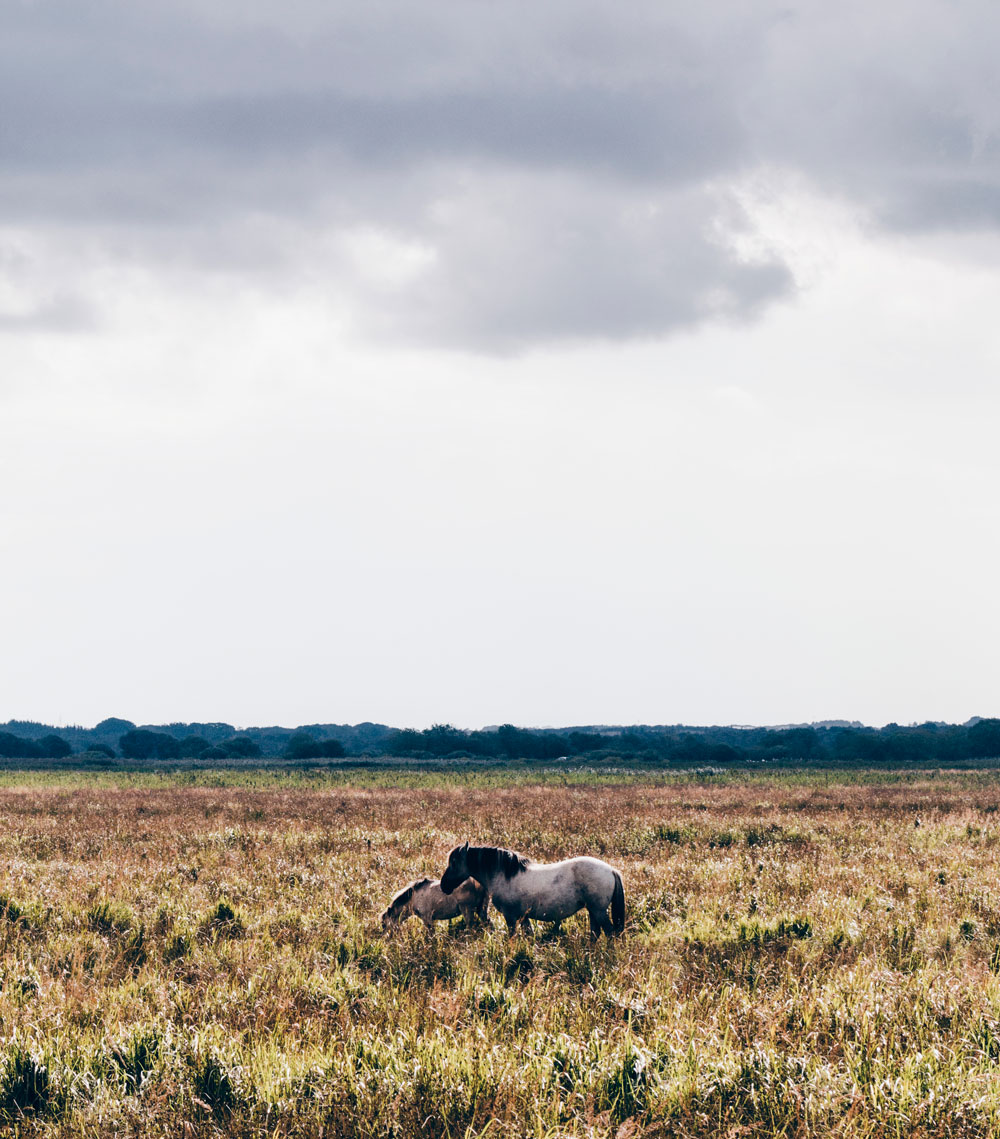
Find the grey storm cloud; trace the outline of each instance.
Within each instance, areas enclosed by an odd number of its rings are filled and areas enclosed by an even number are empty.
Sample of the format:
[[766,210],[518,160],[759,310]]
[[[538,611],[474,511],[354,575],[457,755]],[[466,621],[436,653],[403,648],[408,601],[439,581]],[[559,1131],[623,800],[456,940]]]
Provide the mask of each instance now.
[[94,314],[80,298],[74,296],[58,297],[42,303],[27,311],[17,312],[7,312],[0,310],[0,331],[43,331],[51,333],[87,331],[95,326]]
[[[368,271],[356,251],[307,270],[333,274],[336,295],[349,298],[361,325],[388,336],[491,350],[515,350],[555,338],[651,336],[713,317],[746,318],[793,288],[791,274],[776,256],[749,263],[724,236],[737,180],[765,164],[787,169],[856,204],[878,223],[899,229],[994,227],[1000,219],[997,159],[998,102],[991,54],[1000,18],[987,4],[922,0],[905,4],[674,4],[419,2],[186,3],[182,0],[23,0],[5,5],[0,20],[0,223],[99,236],[114,257],[185,259],[195,269],[266,273],[302,270],[318,233],[382,233],[397,251],[425,251],[419,271],[386,280]],[[35,327],[31,320],[1,315],[0,328]]]

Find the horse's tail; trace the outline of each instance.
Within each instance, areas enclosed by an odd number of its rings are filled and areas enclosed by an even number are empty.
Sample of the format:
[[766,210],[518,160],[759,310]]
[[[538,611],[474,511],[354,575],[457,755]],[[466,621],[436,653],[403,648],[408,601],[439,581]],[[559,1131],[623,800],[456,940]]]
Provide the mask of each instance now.
[[614,934],[621,934],[625,927],[625,895],[622,876],[616,869],[614,872],[615,882],[611,904],[611,915]]

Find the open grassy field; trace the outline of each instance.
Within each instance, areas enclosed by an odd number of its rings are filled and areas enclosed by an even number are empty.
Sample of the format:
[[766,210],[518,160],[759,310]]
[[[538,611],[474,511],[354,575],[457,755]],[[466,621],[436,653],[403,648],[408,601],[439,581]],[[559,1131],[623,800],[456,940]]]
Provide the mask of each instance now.
[[[551,1136],[818,1135],[1000,1135],[1000,781],[997,773],[642,777],[551,774],[542,779],[358,772],[354,775],[4,776],[0,783],[0,1125],[25,1135]],[[622,868],[630,923],[622,941],[590,947],[585,916],[533,939],[508,940],[500,922],[485,936],[444,924],[430,941],[417,921],[383,939],[377,916],[394,890],[419,873],[440,874],[449,847],[467,838],[516,848],[541,860],[591,852]]]

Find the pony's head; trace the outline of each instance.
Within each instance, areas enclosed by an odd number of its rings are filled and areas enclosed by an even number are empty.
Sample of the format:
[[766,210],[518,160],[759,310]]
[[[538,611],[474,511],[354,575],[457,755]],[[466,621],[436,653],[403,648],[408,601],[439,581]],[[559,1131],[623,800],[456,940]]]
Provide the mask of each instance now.
[[467,857],[470,843],[466,842],[461,846],[454,848],[449,855],[447,867],[440,881],[440,888],[444,894],[449,895],[469,876],[467,865]]
[[403,920],[410,915],[414,888],[414,884],[412,883],[396,893],[391,900],[388,906],[381,916],[382,930],[387,930],[393,925],[397,925]]

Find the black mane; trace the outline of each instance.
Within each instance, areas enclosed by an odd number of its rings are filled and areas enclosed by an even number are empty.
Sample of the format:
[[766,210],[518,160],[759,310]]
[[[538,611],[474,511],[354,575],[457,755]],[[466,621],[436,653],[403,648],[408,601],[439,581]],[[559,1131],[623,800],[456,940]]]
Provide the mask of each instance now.
[[527,869],[531,860],[516,852],[506,848],[492,847],[474,847],[469,850],[468,854],[474,857],[476,866],[472,870],[473,876],[478,878],[476,868],[487,876],[502,873],[508,880]]
[[406,904],[412,897],[415,890],[428,884],[434,880],[426,877],[418,880],[415,880],[399,891],[393,897],[390,902],[390,909],[394,910]]

